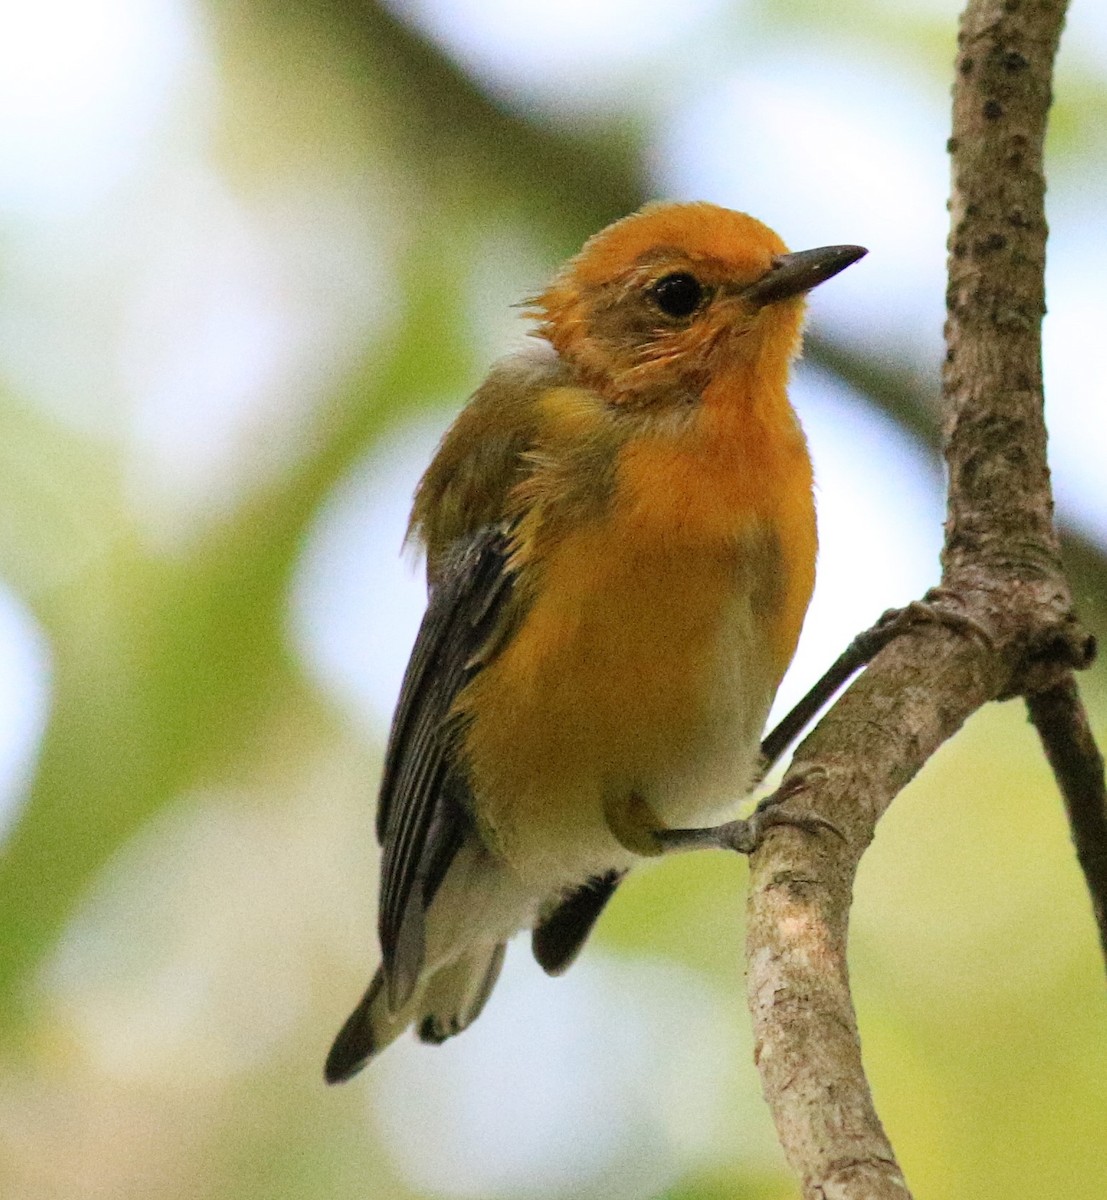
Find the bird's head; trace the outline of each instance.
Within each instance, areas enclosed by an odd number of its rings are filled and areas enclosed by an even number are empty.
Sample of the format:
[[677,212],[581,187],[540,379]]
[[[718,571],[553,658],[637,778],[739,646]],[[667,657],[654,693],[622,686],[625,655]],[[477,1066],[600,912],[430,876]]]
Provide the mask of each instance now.
[[774,231],[748,215],[706,203],[654,203],[596,233],[528,308],[539,321],[538,331],[585,382],[613,402],[640,405],[696,398],[716,373],[743,366],[784,373],[798,349],[806,292],[867,253],[858,246],[832,246],[791,254]]

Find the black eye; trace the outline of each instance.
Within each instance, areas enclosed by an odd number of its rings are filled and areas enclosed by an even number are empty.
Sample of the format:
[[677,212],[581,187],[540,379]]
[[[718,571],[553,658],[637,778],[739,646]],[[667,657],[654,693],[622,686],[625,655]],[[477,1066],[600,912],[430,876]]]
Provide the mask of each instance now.
[[653,299],[662,312],[671,317],[682,318],[690,316],[702,303],[705,295],[704,288],[693,275],[681,272],[668,275],[657,281],[651,289]]

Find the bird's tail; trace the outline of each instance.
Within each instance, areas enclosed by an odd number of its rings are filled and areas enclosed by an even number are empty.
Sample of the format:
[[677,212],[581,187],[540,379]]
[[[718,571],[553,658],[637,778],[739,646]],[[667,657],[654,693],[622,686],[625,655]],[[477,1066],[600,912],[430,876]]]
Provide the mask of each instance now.
[[361,1001],[342,1027],[327,1057],[325,1068],[326,1081],[332,1084],[342,1082],[352,1077],[408,1027],[414,1025],[420,1039],[426,1042],[440,1043],[463,1030],[479,1016],[500,973],[505,953],[505,944],[501,942],[492,946],[484,945],[472,948],[460,957],[444,964],[419,981],[410,999],[397,1011],[390,1011],[383,969],[378,969]]

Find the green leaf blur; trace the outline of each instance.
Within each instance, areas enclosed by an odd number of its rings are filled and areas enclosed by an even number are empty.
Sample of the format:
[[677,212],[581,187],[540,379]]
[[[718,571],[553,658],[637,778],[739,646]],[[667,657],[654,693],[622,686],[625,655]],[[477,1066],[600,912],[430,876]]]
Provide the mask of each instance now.
[[[593,231],[649,198],[649,134],[667,50],[636,80],[633,101],[566,117],[502,95],[394,14],[403,4],[163,1],[148,8],[174,39],[173,77],[137,155],[98,193],[52,218],[39,207],[0,209],[0,302],[12,328],[0,338],[0,581],[48,645],[49,705],[45,731],[0,860],[0,1193],[26,1200],[107,1196],[138,1199],[476,1196],[477,1182],[421,1163],[395,1130],[456,1111],[431,1089],[397,1109],[400,1067],[329,1092],[321,1083],[322,1057],[372,965],[376,858],[370,821],[385,727],[367,728],[307,667],[291,633],[290,598],[319,527],[344,484],[416,424],[445,420],[505,346],[508,311]],[[1053,784],[1020,705],[982,712],[893,805],[862,868],[851,937],[855,992],[876,1101],[916,1194],[932,1200],[1047,1195],[1096,1200],[1107,1190],[1107,995],[1091,917]],[[780,1200],[797,1194],[758,1096],[741,978],[745,865],[713,853],[647,867],[626,883],[587,950],[612,1028],[648,1002],[636,985],[675,988],[640,1055],[661,1059],[648,1125],[611,1117],[611,1093],[584,1116],[612,1130],[595,1172],[504,1174],[489,1196]],[[952,59],[954,10],[934,4],[906,14],[891,0],[849,0],[829,19],[817,5],[756,1],[713,8],[673,44],[711,70],[763,39],[822,38],[857,71],[889,54],[941,91]],[[1074,46],[1059,77],[1050,167],[1072,192],[1104,173],[1107,63]],[[849,380],[933,454],[935,385],[877,343],[859,350],[820,333],[808,356]],[[256,368],[244,417],[221,434],[219,405],[204,406],[205,356],[249,359],[252,343],[222,344],[247,300],[270,318],[281,353]],[[1107,553],[1089,531],[1072,528],[1066,545],[1084,615],[1104,641]],[[150,435],[144,404],[177,387],[193,424]],[[191,260],[211,250],[247,280],[201,320],[217,282]],[[1107,732],[1104,671],[1082,679],[1101,743]],[[481,1137],[495,1145],[497,1098],[483,1092]],[[601,1081],[608,1065],[600,1052],[587,1067]],[[857,627],[875,615],[860,597]]]

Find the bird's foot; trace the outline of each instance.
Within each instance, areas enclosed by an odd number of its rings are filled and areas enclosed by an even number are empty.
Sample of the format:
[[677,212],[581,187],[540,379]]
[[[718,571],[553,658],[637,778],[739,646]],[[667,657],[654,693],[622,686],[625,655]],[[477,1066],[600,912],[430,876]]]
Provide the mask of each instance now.
[[750,855],[758,848],[769,829],[780,826],[797,828],[814,835],[828,831],[844,841],[846,836],[831,822],[813,813],[785,811],[781,806],[826,774],[824,767],[814,764],[794,772],[776,791],[761,802],[750,816],[712,828],[659,830],[653,835],[664,853],[711,848],[727,849]]
[[856,636],[853,643],[867,660],[873,658],[879,650],[912,627],[924,623],[944,625],[959,632],[977,637],[989,648],[994,648],[994,640],[989,630],[972,616],[950,606],[949,601],[958,599],[956,592],[940,585],[928,590],[921,600],[913,600],[903,607],[890,609],[881,615],[872,627]]
[[911,628],[923,622],[942,624],[966,634],[978,637],[991,649],[995,643],[988,629],[949,602],[960,602],[957,593],[952,589],[936,587],[929,590],[921,600],[913,601],[904,607],[886,611],[873,626],[857,635],[807,693],[763,740],[756,783],[760,782],[787,748],[815,718],[822,707],[829,702],[857,671],[868,664],[884,647]]

